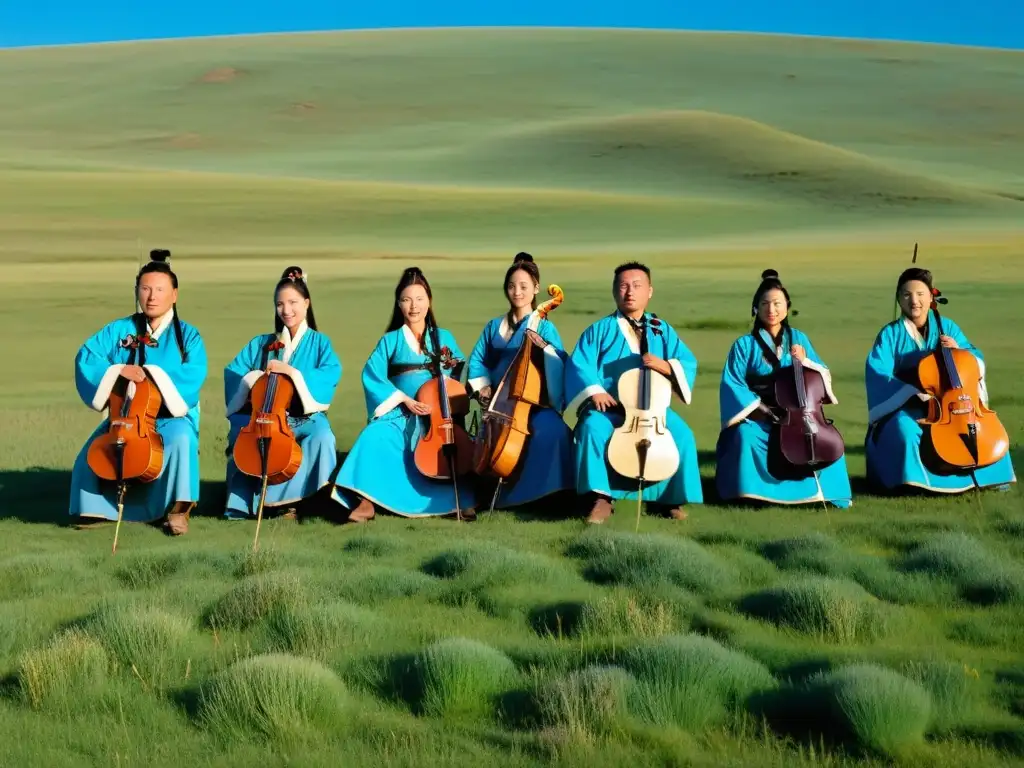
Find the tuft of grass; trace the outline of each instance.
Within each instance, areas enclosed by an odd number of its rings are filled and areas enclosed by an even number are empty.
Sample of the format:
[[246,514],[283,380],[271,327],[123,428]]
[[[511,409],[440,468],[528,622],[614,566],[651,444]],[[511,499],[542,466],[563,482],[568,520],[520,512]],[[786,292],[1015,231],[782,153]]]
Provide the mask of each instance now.
[[515,680],[517,672],[514,664],[504,653],[480,642],[462,637],[453,637],[435,643],[418,653],[400,674],[404,674],[404,695],[417,713],[435,717],[485,717],[493,712],[496,696],[510,687]]
[[731,713],[736,713],[753,694],[774,688],[777,684],[768,670],[760,663],[742,653],[725,647],[708,637],[692,634],[668,637],[630,649],[624,655],[623,666],[635,676],[638,683],[631,692],[631,710],[641,719],[656,725],[673,725],[689,730],[696,730],[725,721]]
[[179,553],[141,553],[128,556],[115,573],[116,578],[129,589],[146,589],[158,585],[179,571],[182,565],[183,559]]
[[813,635],[824,641],[842,644],[854,643],[874,639],[884,634],[886,629],[885,615],[881,612],[874,599],[857,584],[823,577],[807,577],[766,589],[744,597],[738,603],[739,610],[751,616]]
[[934,660],[905,662],[898,670],[905,677],[916,682],[930,694],[932,705],[929,732],[945,734],[970,721],[983,704],[985,687],[977,670],[963,664]]
[[248,549],[234,555],[234,575],[239,578],[246,578],[266,573],[279,568],[284,561],[282,554],[271,546],[265,546],[257,551]]
[[539,722],[543,725],[557,727],[564,730],[573,740],[588,741],[595,736],[614,732],[628,715],[628,701],[635,682],[632,676],[622,668],[613,666],[593,665],[538,684],[533,694]]
[[265,633],[271,646],[298,655],[323,660],[344,649],[351,649],[368,645],[380,628],[379,617],[371,611],[352,604],[336,602],[315,602],[307,604],[280,603],[274,606],[264,620]]
[[279,574],[266,574],[251,578],[235,586],[207,609],[204,619],[205,623],[212,628],[225,627],[243,630],[254,625],[275,610],[305,603],[306,593],[297,577],[293,575]]
[[531,625],[540,634],[557,638],[565,636],[598,638],[621,637],[653,638],[675,633],[685,628],[686,617],[693,608],[693,601],[652,598],[642,599],[631,593],[616,592],[595,600],[574,602],[570,601],[536,607],[530,614]]
[[203,726],[225,743],[245,742],[254,735],[269,741],[288,743],[335,732],[344,721],[347,692],[341,680],[329,669],[315,661],[284,654],[266,654],[241,660],[214,676],[200,691],[199,714]]
[[405,547],[399,537],[375,534],[366,534],[350,539],[344,546],[344,551],[375,557],[390,555],[400,551]]
[[556,579],[563,574],[565,569],[556,561],[538,554],[510,549],[489,541],[466,544],[443,552],[424,563],[423,570],[427,574],[444,579],[461,579],[462,583],[477,586],[504,585],[528,580],[534,583],[540,580]]
[[729,586],[736,576],[730,569],[711,553],[692,540],[654,534],[638,535],[621,532],[588,532],[578,537],[569,547],[566,553],[585,562],[584,576],[597,584],[620,584],[635,587],[652,587],[668,584],[704,594],[708,594]]
[[954,584],[966,600],[985,605],[1024,601],[1024,573],[1015,563],[1007,562],[992,554],[980,541],[964,533],[946,532],[929,537],[904,556],[899,562],[899,567],[905,571],[926,573]]
[[351,601],[371,605],[377,605],[382,601],[395,598],[414,597],[430,598],[440,592],[442,585],[438,580],[421,572],[397,567],[372,565],[344,573],[334,589],[339,596]]
[[67,718],[90,696],[100,692],[108,677],[109,660],[103,646],[94,638],[80,629],[73,628],[55,637],[46,647],[24,652],[18,660],[17,679],[22,698],[32,709],[49,711]]

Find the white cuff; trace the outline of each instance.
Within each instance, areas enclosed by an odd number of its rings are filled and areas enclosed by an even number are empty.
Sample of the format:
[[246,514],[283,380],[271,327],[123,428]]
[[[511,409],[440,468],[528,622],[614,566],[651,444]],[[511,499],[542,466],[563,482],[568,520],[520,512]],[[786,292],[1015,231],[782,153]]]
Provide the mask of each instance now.
[[831,404],[838,404],[838,400],[834,394],[831,384],[831,374],[828,368],[806,358],[802,363],[803,367],[816,371],[822,376],[827,395]]
[[169,376],[161,367],[154,365],[145,365],[144,369],[156,385],[162,396],[165,406],[170,414],[175,417],[182,417],[188,414],[189,409]]
[[983,404],[987,409],[988,405],[988,395],[986,383],[985,381],[986,367],[983,359],[975,355],[981,376],[979,383],[979,395]]
[[869,410],[869,423],[872,424],[901,407],[911,396],[923,394],[917,388],[909,384],[903,384],[899,390],[887,399]]
[[727,428],[734,426],[744,420],[759,407],[762,402],[760,398],[756,398],[753,402],[731,418],[726,425]]
[[468,386],[475,392],[479,392],[484,388],[492,385],[489,376],[483,374],[482,376],[476,377],[467,381]]
[[329,404],[321,404],[313,398],[304,380],[304,376],[297,368],[289,377],[291,379],[303,407],[304,414],[308,414],[320,412],[325,412],[329,409]]
[[676,359],[672,359],[668,361],[669,365],[672,370],[673,378],[678,388],[683,401],[687,405],[691,404],[692,394],[683,369],[681,363]]
[[544,347],[544,361],[545,381],[549,402],[555,410],[561,413],[564,399],[564,363],[552,344]]
[[253,370],[246,374],[241,381],[236,391],[227,405],[227,416],[230,416],[240,411],[245,405],[252,387],[259,377],[263,375],[263,371],[257,370]]
[[103,412],[106,409],[112,389],[121,372],[125,366],[122,364],[116,364],[108,367],[103,376],[98,386],[90,406],[95,410]]
[[597,394],[607,394],[607,391],[600,384],[595,384],[587,387],[580,391],[566,407],[566,412],[573,413],[587,399]]
[[404,394],[401,390],[397,390],[377,406],[373,413],[373,418],[379,418],[392,410],[403,402],[405,398]]

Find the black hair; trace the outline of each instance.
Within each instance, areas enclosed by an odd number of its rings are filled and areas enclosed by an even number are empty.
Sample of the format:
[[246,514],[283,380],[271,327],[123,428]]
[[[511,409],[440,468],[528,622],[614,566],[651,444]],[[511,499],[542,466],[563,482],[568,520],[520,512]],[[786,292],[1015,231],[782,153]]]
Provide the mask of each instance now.
[[393,311],[386,333],[401,328],[405,321],[399,305],[401,294],[406,288],[412,285],[422,285],[431,301],[431,305],[427,313],[427,325],[436,326],[436,321],[433,313],[431,288],[423,272],[417,267],[409,267],[403,273],[395,289]]
[[[171,268],[170,263],[170,251],[166,249],[155,249],[150,251],[150,261],[140,269],[136,276],[135,287],[137,297],[142,276],[146,274],[159,273],[167,275],[170,279],[174,289],[178,289],[178,278]],[[182,326],[177,311],[175,302],[172,306],[173,319],[172,321],[176,340],[182,361],[186,362],[188,358],[184,342]],[[146,334],[147,319],[144,313],[140,311],[132,315],[136,330],[136,334],[140,336]]]
[[752,300],[751,315],[754,319],[754,326],[753,330],[755,333],[761,328],[765,327],[758,316],[757,310],[762,297],[768,292],[776,289],[781,291],[785,297],[787,310],[787,317],[783,318],[781,325],[784,332],[790,328],[789,319],[791,304],[791,299],[787,289],[782,282],[777,271],[772,269],[762,271],[761,282],[755,292]]
[[919,281],[924,283],[930,291],[933,289],[933,276],[930,270],[916,267],[905,269],[897,281],[896,293],[897,297],[904,284],[911,281]]
[[620,265],[614,270],[613,281],[617,279],[620,274],[626,271],[637,270],[643,271],[648,277],[650,280],[651,274],[650,269],[645,265],[636,261],[632,261]]
[[[513,274],[517,271],[524,271],[530,276],[536,286],[540,284],[540,271],[531,254],[524,252],[519,252],[516,255],[512,264],[506,271],[503,284],[503,291],[507,294],[508,286]],[[531,309],[537,309],[537,298],[535,294],[531,302]],[[509,325],[513,322],[511,306],[508,313]]]
[[[284,271],[274,290],[275,306],[278,292],[284,287],[294,288],[304,299],[311,300],[306,315],[306,322],[308,327],[316,332],[317,328],[310,295],[302,268],[298,266],[289,266]],[[274,323],[276,332],[280,334],[284,327],[284,323],[275,310]]]

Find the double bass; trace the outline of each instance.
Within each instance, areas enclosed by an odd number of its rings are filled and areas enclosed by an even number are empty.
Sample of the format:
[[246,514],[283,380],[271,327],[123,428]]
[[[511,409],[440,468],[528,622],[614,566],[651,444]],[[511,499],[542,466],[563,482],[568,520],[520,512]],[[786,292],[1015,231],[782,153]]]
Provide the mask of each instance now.
[[[497,477],[498,483],[491,505],[493,511],[503,485],[522,465],[522,460],[529,437],[529,418],[533,409],[547,404],[544,370],[544,349],[549,345],[540,335],[531,329],[526,329],[521,346],[492,394],[474,443],[474,471],[481,476]],[[553,284],[548,287],[548,293],[552,298],[539,306],[534,312],[541,321],[564,301],[564,293],[559,286]]]
[[432,377],[418,389],[415,399],[432,407],[426,426],[417,443],[414,454],[414,465],[423,476],[438,480],[451,480],[455,496],[457,518],[461,521],[462,517],[458,478],[471,472],[473,467],[473,442],[462,424],[469,410],[469,401],[465,387],[458,381],[444,374],[444,368],[453,369],[455,364],[447,347],[441,348],[437,324],[430,323],[427,330],[434,351],[427,353],[431,360]]
[[771,441],[790,471],[812,473],[836,462],[844,455],[845,447],[842,436],[831,420],[825,418],[822,404],[829,398],[824,379],[820,372],[804,366],[795,356],[790,367],[780,368],[775,372],[773,385],[776,407],[784,412],[772,425]]
[[607,448],[607,457],[611,466],[619,475],[638,480],[637,525],[638,530],[645,482],[657,483],[672,477],[680,465],[680,452],[667,426],[667,412],[670,408],[673,391],[672,384],[667,377],[644,366],[641,358],[649,352],[648,328],[656,335],[663,337],[658,317],[652,314],[649,322],[645,316],[638,321],[630,321],[640,337],[640,366],[622,373],[617,382],[618,400],[625,411],[625,422],[614,431]]
[[939,460],[949,467],[961,470],[975,470],[995,463],[1005,456],[1009,448],[1008,434],[995,412],[985,405],[980,394],[981,370],[977,358],[968,350],[944,347],[941,343],[942,320],[936,303],[941,292],[933,289],[932,309],[938,323],[938,338],[936,349],[918,362],[917,371],[921,389],[931,397],[928,402],[928,416],[918,421],[927,430],[930,443]]
[[[148,483],[157,478],[162,470],[164,453],[163,441],[156,427],[156,420],[163,405],[163,397],[155,384],[148,376],[139,383],[118,376],[109,396],[109,423],[107,431],[96,436],[90,445],[87,454],[87,464],[99,479],[116,483],[118,516],[112,548],[112,555],[116,553],[120,526],[122,521],[124,499],[129,482]],[[131,349],[128,365],[145,366],[145,349],[158,343],[146,333],[139,332],[122,342],[122,346]],[[139,327],[144,323],[144,319],[136,322]]]
[[[274,485],[286,482],[295,476],[301,464],[303,453],[287,420],[295,395],[295,386],[286,374],[266,371],[255,381],[249,393],[251,412],[249,423],[240,430],[233,447],[233,458],[239,472],[262,480],[257,515],[257,523],[253,546],[254,551],[258,551],[258,539],[268,485]],[[267,356],[283,347],[283,343],[277,340],[267,346]]]

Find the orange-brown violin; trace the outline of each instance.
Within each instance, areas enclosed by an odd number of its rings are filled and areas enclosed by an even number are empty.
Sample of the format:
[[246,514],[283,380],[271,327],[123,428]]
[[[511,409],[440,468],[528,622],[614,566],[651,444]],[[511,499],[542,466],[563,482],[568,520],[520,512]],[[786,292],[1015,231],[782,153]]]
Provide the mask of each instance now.
[[149,377],[140,382],[134,382],[119,376],[109,398],[109,426],[107,431],[97,436],[88,447],[87,461],[90,468],[100,479],[120,483],[131,481],[147,484],[158,477],[162,469],[164,452],[162,439],[156,427],[156,419],[164,402],[158,388]]
[[288,376],[280,373],[266,372],[255,381],[249,395],[252,411],[249,423],[241,429],[234,444],[233,457],[236,465],[243,474],[258,478],[266,478],[267,484],[274,485],[289,481],[297,472],[302,462],[302,451],[287,421],[290,407],[295,396],[295,388]]

